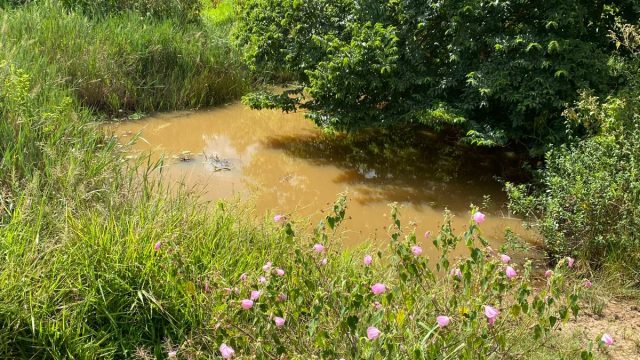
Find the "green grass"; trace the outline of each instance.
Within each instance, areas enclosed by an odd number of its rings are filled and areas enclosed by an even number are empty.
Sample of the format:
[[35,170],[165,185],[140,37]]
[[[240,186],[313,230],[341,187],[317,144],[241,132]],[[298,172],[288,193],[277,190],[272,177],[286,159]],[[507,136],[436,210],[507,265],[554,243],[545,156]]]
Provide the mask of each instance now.
[[40,82],[61,83],[73,89],[75,97],[88,107],[113,115],[126,111],[146,112],[200,107],[220,104],[237,98],[247,90],[248,86],[238,53],[228,41],[228,28],[198,24],[183,24],[168,20],[142,18],[134,13],[126,13],[99,21],[94,21],[76,13],[70,13],[54,2],[3,11],[0,36],[1,51],[17,66],[25,69]]
[[224,25],[228,26],[232,25],[235,20],[236,15],[234,10],[235,0],[221,0],[216,2],[218,3],[214,6],[212,1],[203,1],[204,4],[202,14],[203,19],[215,25],[220,26]]

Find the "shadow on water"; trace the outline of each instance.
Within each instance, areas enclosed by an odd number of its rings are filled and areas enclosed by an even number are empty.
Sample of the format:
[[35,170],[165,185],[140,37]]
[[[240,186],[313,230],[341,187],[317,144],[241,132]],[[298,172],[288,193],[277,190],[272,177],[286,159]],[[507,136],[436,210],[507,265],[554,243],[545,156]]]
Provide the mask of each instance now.
[[353,185],[367,184],[367,189],[361,191],[357,201],[363,204],[371,202],[413,202],[418,199],[433,208],[465,211],[470,203],[482,204],[489,195],[494,211],[507,201],[503,189],[504,181],[527,181],[529,174],[522,169],[528,158],[514,152],[488,148],[480,148],[459,143],[453,137],[412,128],[403,128],[392,133],[382,130],[370,130],[356,134],[311,134],[304,136],[271,136],[265,142],[269,148],[285,152],[289,156],[300,158],[320,166],[337,166],[343,173],[332,181]]

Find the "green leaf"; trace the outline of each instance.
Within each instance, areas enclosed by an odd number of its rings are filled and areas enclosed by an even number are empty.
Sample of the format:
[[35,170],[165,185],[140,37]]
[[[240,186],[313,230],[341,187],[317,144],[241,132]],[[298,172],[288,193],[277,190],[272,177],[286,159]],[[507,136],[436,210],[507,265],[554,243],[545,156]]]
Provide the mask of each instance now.
[[539,44],[535,42],[531,42],[533,43],[529,43],[525,51],[528,52],[533,49],[537,50],[541,50],[542,48],[543,47]]
[[358,316],[354,315],[352,315],[347,318],[347,324],[349,328],[353,331],[357,328],[357,323],[358,325],[359,320]]
[[540,325],[535,325],[534,330],[534,339],[537,340],[538,340],[542,337],[543,331]]
[[406,313],[403,310],[399,310],[396,315],[396,322],[399,327],[402,327],[404,323],[406,317]]

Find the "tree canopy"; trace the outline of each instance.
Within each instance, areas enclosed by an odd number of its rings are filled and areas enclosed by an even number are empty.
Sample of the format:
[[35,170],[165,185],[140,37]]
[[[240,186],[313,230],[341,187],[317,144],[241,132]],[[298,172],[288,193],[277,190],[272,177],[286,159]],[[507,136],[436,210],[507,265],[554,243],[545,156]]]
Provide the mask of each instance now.
[[615,47],[610,34],[616,23],[637,21],[640,7],[634,0],[610,1],[576,0],[439,0],[250,0],[243,3],[235,40],[244,49],[246,62],[253,71],[270,77],[287,76],[298,85],[279,94],[255,93],[245,99],[255,107],[274,107],[286,110],[304,109],[318,125],[347,131],[364,127],[418,123],[438,127],[453,124],[464,130],[466,140],[477,144],[498,145],[513,142],[524,144],[531,149],[550,143],[562,142],[566,132],[562,111],[578,98],[579,90],[590,89],[597,94],[606,93],[624,81],[611,68],[610,59]]

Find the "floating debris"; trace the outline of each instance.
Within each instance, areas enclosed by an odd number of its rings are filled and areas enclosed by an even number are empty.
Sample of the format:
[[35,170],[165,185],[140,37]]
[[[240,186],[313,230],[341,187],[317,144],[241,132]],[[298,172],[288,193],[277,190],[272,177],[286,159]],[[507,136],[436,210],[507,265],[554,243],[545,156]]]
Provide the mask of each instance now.
[[182,162],[189,162],[193,160],[194,159],[193,154],[189,151],[184,151],[177,155],[172,156],[174,157],[172,158],[177,159]]
[[215,172],[220,171],[230,171],[232,167],[231,162],[229,159],[225,159],[216,154],[212,155],[208,155],[204,152],[205,162],[205,163],[211,166]]

